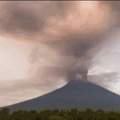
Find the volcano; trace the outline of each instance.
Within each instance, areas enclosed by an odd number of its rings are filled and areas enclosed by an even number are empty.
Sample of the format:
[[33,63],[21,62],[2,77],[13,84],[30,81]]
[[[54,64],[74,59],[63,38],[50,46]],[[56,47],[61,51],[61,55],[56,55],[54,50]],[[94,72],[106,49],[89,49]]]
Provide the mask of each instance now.
[[54,91],[43,96],[38,97],[27,101],[16,104],[9,106],[10,110],[14,111],[17,110],[31,110],[48,109],[64,109],[75,108],[84,109],[88,108],[95,109],[115,109],[120,109],[120,96],[105,89],[99,86],[87,81],[78,80],[74,80],[72,81],[71,81],[66,85],[65,86]]

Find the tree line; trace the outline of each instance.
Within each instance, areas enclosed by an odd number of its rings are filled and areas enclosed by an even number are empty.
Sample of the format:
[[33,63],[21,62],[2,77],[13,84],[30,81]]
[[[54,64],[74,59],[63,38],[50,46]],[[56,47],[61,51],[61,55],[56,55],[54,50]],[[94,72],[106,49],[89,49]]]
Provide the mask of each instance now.
[[49,110],[33,111],[20,111],[10,112],[9,109],[5,108],[0,110],[0,120],[120,120],[120,112],[111,111],[95,110],[88,109],[84,110],[73,109],[67,110]]

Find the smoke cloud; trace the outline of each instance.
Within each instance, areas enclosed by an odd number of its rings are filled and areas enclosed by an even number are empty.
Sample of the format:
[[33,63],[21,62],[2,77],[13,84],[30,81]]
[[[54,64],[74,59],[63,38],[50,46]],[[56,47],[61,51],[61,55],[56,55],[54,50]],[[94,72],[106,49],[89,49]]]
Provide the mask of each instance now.
[[[24,90],[29,82],[29,87],[38,88],[40,85],[43,86],[47,84],[47,87],[52,86],[60,80],[60,79],[68,81],[74,80],[78,77],[81,79],[87,79],[87,74],[89,73],[89,69],[91,69],[92,61],[93,59],[101,48],[101,45],[106,41],[104,38],[109,35],[110,31],[111,31],[119,27],[119,20],[120,20],[119,16],[120,6],[119,8],[120,2],[118,1],[114,2],[108,1],[74,1],[76,2],[70,1],[34,1],[36,2],[31,1],[27,2],[27,1],[8,1],[6,2],[1,2],[0,7],[1,12],[0,13],[0,36],[6,36],[12,38],[22,43],[29,43],[33,45],[31,53],[29,57],[29,62],[31,66],[30,73],[31,79],[19,84],[20,86],[24,86]],[[16,84],[13,86],[17,86]]]
[[[65,2],[56,2],[45,1],[41,2],[6,2],[0,5],[3,12],[1,13],[2,15],[0,19],[0,31],[5,34],[15,37],[22,40],[23,39],[31,40],[32,42],[37,41],[37,51],[32,53],[34,61],[38,61],[38,65],[41,57],[39,51],[39,47],[41,47],[41,44],[44,44],[55,51],[57,51],[60,61],[59,66],[55,63],[55,67],[50,65],[50,73],[62,74],[66,74],[66,76],[71,76],[71,72],[75,74],[79,73],[83,73],[83,71],[88,71],[91,59],[93,57],[94,53],[93,49],[98,48],[99,43],[101,43],[104,36],[110,29],[114,24],[113,19],[111,20],[112,15],[110,6],[114,6],[115,2],[111,2],[107,5],[106,3],[97,1],[93,1]],[[49,67],[45,69],[49,72]],[[119,9],[119,7],[118,7],[114,9]]]

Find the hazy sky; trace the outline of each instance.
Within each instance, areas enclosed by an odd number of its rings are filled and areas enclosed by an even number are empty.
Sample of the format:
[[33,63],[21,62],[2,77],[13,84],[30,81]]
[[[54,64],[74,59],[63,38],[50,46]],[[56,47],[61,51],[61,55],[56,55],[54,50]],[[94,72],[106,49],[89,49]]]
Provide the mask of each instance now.
[[96,1],[78,1],[74,2],[70,1],[38,1],[21,1],[17,2],[15,1],[0,2],[0,106],[8,105],[38,96],[42,95],[51,91],[64,85],[71,80],[75,79],[74,77],[87,69],[88,73],[88,80],[95,83],[100,85],[120,95],[120,68],[119,64],[120,58],[120,34],[119,21],[120,3],[119,1],[113,2],[108,1],[104,2]]

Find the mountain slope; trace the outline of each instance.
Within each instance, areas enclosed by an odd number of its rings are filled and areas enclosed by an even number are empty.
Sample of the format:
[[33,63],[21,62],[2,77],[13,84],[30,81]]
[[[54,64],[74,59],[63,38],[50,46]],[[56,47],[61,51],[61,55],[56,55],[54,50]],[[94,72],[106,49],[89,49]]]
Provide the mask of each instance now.
[[50,93],[40,97],[20,103],[10,106],[8,107],[12,110],[21,110],[21,109],[25,110],[42,109],[47,109],[64,108],[94,108],[115,109],[120,109],[120,96],[113,93],[99,86],[94,84],[87,81],[84,81],[77,80],[69,82],[67,85]]

